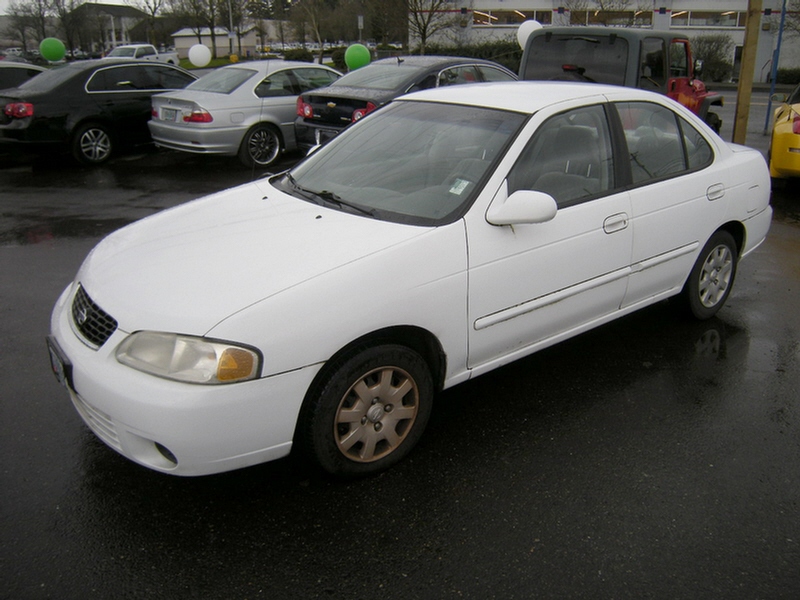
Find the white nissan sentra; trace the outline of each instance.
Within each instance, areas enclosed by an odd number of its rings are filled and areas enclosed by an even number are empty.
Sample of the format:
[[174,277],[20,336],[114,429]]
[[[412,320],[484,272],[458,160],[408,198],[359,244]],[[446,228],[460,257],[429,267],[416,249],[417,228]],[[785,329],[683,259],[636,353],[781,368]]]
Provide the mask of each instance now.
[[702,319],[715,315],[731,292],[738,263],[764,241],[771,219],[769,174],[761,153],[725,142],[691,113],[668,98],[635,89],[559,82],[521,82],[434,89],[402,98],[358,122],[289,171],[191,202],[142,220],[111,234],[93,250],[55,306],[48,340],[53,367],[85,422],[105,443],[132,460],[156,470],[179,475],[202,475],[234,469],[286,456],[296,445],[330,473],[351,477],[379,472],[406,456],[423,433],[437,392],[673,295],[690,314]]

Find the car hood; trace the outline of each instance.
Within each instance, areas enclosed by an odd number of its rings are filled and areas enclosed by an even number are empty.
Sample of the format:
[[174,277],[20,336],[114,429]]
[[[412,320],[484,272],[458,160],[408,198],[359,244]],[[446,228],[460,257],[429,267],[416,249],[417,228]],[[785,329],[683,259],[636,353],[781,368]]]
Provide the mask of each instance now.
[[288,196],[262,180],[222,192],[163,212],[128,226],[108,236],[90,254],[79,271],[77,279],[97,305],[116,319],[124,332],[146,329],[203,335],[227,317],[256,303],[339,268],[347,268],[364,257],[424,234],[431,229],[381,221],[337,211]]

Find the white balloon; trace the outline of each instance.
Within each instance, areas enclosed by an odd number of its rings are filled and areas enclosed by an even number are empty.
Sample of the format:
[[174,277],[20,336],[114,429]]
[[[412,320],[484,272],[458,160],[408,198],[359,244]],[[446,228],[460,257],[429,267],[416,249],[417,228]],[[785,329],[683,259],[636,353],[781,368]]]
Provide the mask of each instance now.
[[196,44],[190,47],[188,54],[189,61],[196,67],[204,67],[209,64],[212,55],[209,48],[202,44]]
[[536,30],[543,28],[543,25],[537,21],[533,20],[526,20],[519,26],[517,33],[517,41],[523,50],[531,33]]

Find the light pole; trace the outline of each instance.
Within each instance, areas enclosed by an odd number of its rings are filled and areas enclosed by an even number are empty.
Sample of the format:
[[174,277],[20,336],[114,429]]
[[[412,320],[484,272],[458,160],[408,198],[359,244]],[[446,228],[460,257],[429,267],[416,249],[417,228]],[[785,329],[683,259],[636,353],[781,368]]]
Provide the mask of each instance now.
[[231,0],[228,0],[229,18],[229,31],[228,35],[229,39],[229,55],[233,55],[233,39],[234,37],[233,24],[232,5]]

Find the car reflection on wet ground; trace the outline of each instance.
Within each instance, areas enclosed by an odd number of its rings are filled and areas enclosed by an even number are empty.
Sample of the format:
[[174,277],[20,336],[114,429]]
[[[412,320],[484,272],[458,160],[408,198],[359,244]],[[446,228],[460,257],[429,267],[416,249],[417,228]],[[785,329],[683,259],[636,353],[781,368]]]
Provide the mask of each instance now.
[[222,475],[191,479],[172,478],[137,466],[108,449],[87,430],[50,372],[44,342],[54,301],[99,238],[126,223],[264,174],[248,172],[231,161],[151,151],[124,157],[99,170],[22,163],[0,170],[0,360],[4,432],[0,439],[1,598],[269,598],[758,597],[798,597],[800,553],[800,310],[800,223],[796,185],[773,194],[774,220],[768,241],[741,264],[732,296],[717,317],[701,323],[684,319],[666,301],[444,392],[438,400],[427,435],[407,461],[379,477],[347,483],[328,480],[296,457]]

